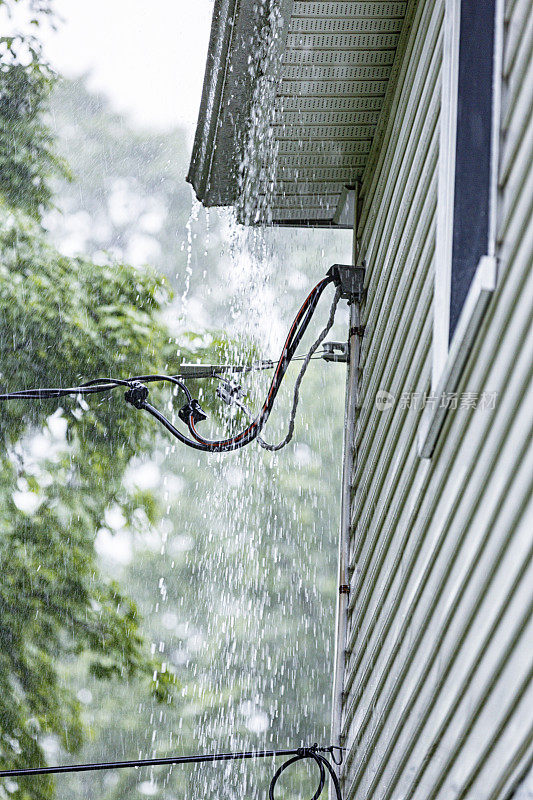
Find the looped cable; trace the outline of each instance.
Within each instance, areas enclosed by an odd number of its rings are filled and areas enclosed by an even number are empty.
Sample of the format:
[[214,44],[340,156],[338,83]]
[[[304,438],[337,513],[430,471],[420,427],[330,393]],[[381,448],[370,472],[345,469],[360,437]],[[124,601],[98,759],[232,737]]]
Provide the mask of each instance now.
[[300,308],[287,337],[270,386],[267,397],[259,413],[243,431],[229,438],[220,440],[212,440],[204,438],[195,427],[195,423],[192,414],[188,421],[189,431],[196,443],[196,449],[204,449],[210,452],[228,452],[241,448],[257,438],[268,419],[285,373],[307,328],[322,294],[325,289],[334,279],[330,275],[319,282],[310,293]]
[[[333,325],[335,310],[342,293],[342,287],[338,276],[330,271],[311,291],[297,313],[283,347],[279,360],[273,363],[275,369],[266,399],[256,417],[252,419],[250,413],[238,399],[233,399],[249,417],[249,424],[237,434],[217,440],[208,439],[201,435],[195,425],[207,417],[184,383],[181,375],[139,375],[126,379],[101,378],[91,380],[78,386],[29,389],[0,393],[0,401],[17,400],[41,401],[49,399],[89,395],[109,392],[121,386],[126,388],[124,399],[136,409],[147,412],[164,426],[180,442],[200,451],[214,453],[235,451],[258,438],[260,445],[267,450],[276,451],[285,446],[292,438],[300,384],[311,358]],[[276,445],[269,444],[260,438],[260,434],[268,419],[284,377],[310,322],[322,294],[330,283],[335,283],[336,289],[327,324],[305,358],[295,384],[293,404],[288,432],[283,441]],[[149,391],[145,383],[170,382],[185,394],[186,402],[179,412],[179,418],[186,423],[191,438],[183,433],[148,401]]]
[[282,441],[276,444],[271,444],[265,441],[262,437],[258,436],[258,443],[263,449],[274,452],[279,451],[291,441],[294,433],[296,415],[299,399],[299,392],[302,381],[309,364],[315,352],[326,337],[334,324],[335,313],[341,296],[341,289],[338,287],[333,298],[327,323],[313,344],[305,357],[296,380],[294,390],[293,401],[287,434]]
[[326,768],[334,785],[337,800],[342,800],[340,784],[334,769],[329,762],[320,752],[330,752],[333,759],[332,748],[319,748],[316,743],[310,747],[299,749],[297,755],[292,757],[279,767],[272,779],[269,789],[269,800],[275,800],[275,788],[278,781],[283,772],[289,767],[298,762],[307,759],[312,759],[317,765],[319,769],[319,782],[314,794],[310,800],[319,800],[325,784],[326,776]]

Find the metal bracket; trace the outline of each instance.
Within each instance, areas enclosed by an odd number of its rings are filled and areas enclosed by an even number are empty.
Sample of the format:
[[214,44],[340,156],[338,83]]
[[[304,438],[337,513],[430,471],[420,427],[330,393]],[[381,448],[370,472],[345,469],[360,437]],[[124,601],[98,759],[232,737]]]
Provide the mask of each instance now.
[[333,276],[335,282],[341,289],[341,298],[351,300],[356,296],[360,302],[364,293],[364,281],[365,269],[364,265],[355,267],[351,265],[334,264],[327,273]]
[[227,365],[188,364],[181,364],[179,368],[180,377],[191,379],[198,379],[202,378],[215,377],[218,373],[226,371],[228,369]]
[[216,396],[229,406],[233,405],[236,401],[240,400],[244,397],[244,393],[240,384],[224,379],[219,385],[216,390]]
[[355,326],[350,328],[349,332],[349,336],[355,335],[359,337],[359,338],[363,338],[365,330],[365,326]]
[[321,357],[326,361],[331,362],[346,363],[348,360],[348,342],[335,342],[325,342],[323,346],[324,351]]

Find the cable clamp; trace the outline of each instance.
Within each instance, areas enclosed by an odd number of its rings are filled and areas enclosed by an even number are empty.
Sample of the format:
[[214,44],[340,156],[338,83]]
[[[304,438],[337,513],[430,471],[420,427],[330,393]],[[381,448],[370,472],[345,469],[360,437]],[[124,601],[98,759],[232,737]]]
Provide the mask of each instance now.
[[192,399],[189,403],[187,403],[179,410],[178,415],[180,419],[186,423],[188,423],[191,416],[195,424],[208,418],[207,416],[196,399]]
[[142,409],[149,393],[148,388],[139,381],[133,381],[129,384],[130,388],[124,393],[124,399],[138,409]]
[[349,595],[350,591],[350,586],[347,584],[343,584],[339,586],[339,594],[344,594]]
[[350,328],[349,332],[349,336],[355,335],[359,337],[359,338],[363,338],[365,330],[365,326],[355,326]]
[[216,396],[229,406],[233,405],[238,400],[244,399],[244,393],[240,384],[222,380],[216,390]]

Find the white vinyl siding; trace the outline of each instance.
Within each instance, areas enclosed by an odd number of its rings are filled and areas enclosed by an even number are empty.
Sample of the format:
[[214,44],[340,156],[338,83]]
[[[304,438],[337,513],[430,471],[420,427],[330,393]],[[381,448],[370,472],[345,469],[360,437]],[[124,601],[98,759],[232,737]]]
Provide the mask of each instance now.
[[[449,411],[431,461],[417,456],[417,436],[422,410],[402,406],[401,394],[430,392],[432,363],[432,317],[438,165],[443,0],[419,0],[408,16],[408,36],[379,149],[372,152],[362,188],[361,256],[366,260],[368,290],[363,312],[359,413],[355,434],[351,549],[351,590],[348,610],[342,730],[348,749],[342,775],[345,800],[503,800],[532,759],[532,568],[533,411],[532,362],[533,234],[530,222],[533,209],[532,51],[533,25],[529,0],[507,1],[504,47],[498,225],[499,280],[458,386],[458,392],[498,393],[494,407]],[[377,390],[388,390],[397,400],[391,409],[379,412],[375,402]]]

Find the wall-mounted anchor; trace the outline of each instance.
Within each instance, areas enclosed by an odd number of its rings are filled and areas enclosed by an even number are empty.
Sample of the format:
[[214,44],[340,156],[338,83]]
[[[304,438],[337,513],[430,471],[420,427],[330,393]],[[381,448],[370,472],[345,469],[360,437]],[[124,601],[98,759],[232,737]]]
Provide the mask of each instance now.
[[348,342],[331,342],[324,342],[322,357],[325,361],[345,363],[348,361]]

